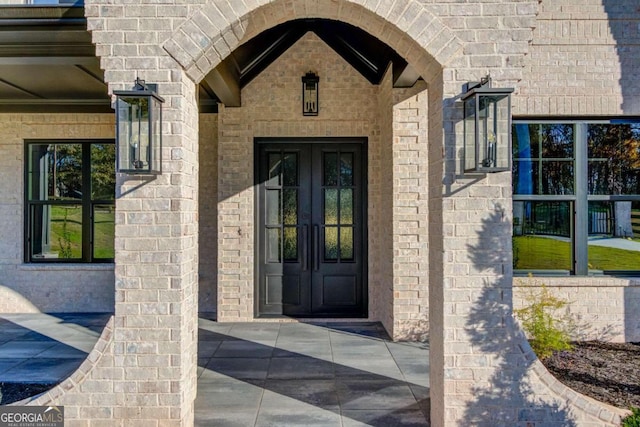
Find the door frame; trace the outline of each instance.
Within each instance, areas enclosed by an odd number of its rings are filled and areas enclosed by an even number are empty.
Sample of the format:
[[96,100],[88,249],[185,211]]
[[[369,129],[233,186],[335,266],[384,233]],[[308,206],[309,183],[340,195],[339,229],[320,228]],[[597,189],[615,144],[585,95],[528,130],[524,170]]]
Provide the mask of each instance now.
[[361,179],[363,187],[361,196],[362,240],[363,259],[362,264],[362,311],[360,315],[339,316],[334,318],[368,318],[369,314],[368,266],[369,262],[368,240],[369,236],[368,225],[368,215],[369,211],[368,200],[368,137],[254,137],[254,226],[254,299],[254,318],[266,318],[293,317],[284,315],[261,314],[259,310],[260,286],[260,247],[259,243],[260,233],[258,229],[260,222],[260,202],[259,180],[260,154],[259,145],[272,144],[320,144],[324,145],[341,144],[360,144],[362,148],[361,170]]

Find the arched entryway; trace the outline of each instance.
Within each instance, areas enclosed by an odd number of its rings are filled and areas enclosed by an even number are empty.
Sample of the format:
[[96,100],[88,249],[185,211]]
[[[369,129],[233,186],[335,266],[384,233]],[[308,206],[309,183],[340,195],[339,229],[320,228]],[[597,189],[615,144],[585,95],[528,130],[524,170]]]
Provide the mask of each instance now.
[[[201,252],[200,310],[216,313],[220,321],[251,321],[256,317],[283,315],[301,317],[357,317],[382,322],[395,339],[422,339],[428,334],[428,256],[426,242],[430,217],[428,210],[429,128],[428,85],[415,68],[388,45],[355,26],[334,20],[309,18],[276,25],[241,45],[201,81],[200,94],[214,98],[221,104],[214,113],[201,112],[200,141],[201,181],[200,190]],[[301,113],[301,77],[310,71],[319,76],[319,113],[311,118]],[[220,80],[223,70],[236,70]],[[340,171],[334,180],[329,175],[331,170]],[[341,217],[332,219],[331,212]]]

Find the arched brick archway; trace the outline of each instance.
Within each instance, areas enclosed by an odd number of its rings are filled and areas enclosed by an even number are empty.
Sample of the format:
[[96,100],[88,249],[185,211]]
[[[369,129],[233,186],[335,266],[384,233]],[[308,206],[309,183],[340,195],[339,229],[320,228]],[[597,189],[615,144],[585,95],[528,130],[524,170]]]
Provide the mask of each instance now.
[[305,18],[320,18],[338,20],[360,27],[389,45],[412,64],[428,81],[462,54],[462,42],[441,21],[418,1],[382,2],[377,8],[346,1],[322,1],[272,2],[252,10],[233,3],[233,8],[225,1],[215,1],[205,5],[194,13],[192,17],[181,25],[163,45],[164,49],[182,66],[189,77],[198,82],[235,48],[265,30],[286,21]]

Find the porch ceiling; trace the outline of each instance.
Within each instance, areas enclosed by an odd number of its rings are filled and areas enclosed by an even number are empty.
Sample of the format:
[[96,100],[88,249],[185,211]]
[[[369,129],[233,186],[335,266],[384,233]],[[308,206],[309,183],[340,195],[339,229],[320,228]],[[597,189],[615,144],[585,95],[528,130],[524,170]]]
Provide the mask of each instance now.
[[396,87],[412,87],[420,77],[407,62],[390,47],[378,39],[358,28],[349,24],[337,21],[322,19],[301,19],[287,22],[265,31],[237,48],[221,63],[205,77],[201,84],[202,89],[210,98],[219,100],[229,106],[240,106],[240,90],[304,35],[308,30],[313,32],[368,80],[373,84],[380,84],[389,63],[393,63],[393,82]]
[[0,112],[112,112],[104,78],[84,17],[84,9],[80,7],[40,6],[0,6]]

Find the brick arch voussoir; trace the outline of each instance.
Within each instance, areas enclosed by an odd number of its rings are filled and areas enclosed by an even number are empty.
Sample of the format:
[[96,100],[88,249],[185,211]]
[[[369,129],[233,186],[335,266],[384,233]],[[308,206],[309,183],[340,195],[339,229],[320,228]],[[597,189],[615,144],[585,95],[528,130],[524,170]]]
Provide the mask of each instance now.
[[359,27],[385,42],[422,72],[427,73],[442,69],[462,55],[463,44],[447,26],[418,0],[408,0],[397,2],[383,2],[372,7],[359,0],[296,0],[290,1],[278,0],[262,4],[252,9],[239,2],[224,0],[214,0],[199,9],[176,30],[163,46],[167,53],[176,60],[194,82],[198,82],[238,46],[263,31],[290,20],[306,18],[318,18],[339,20]]

